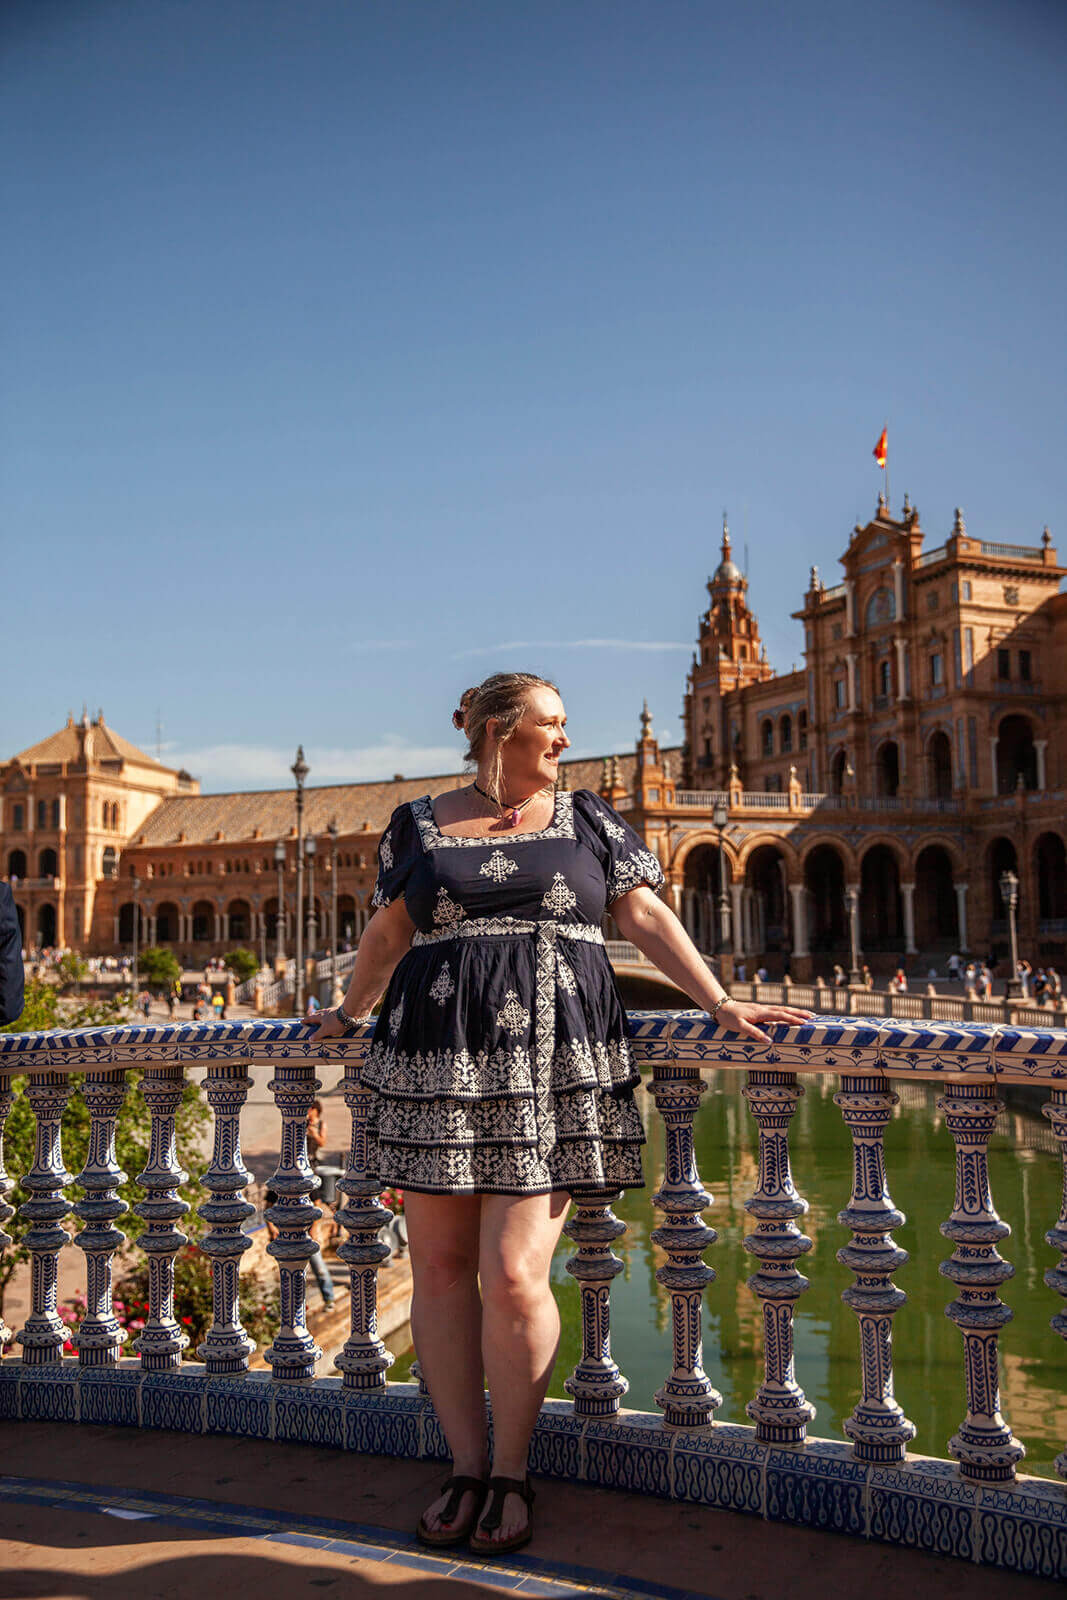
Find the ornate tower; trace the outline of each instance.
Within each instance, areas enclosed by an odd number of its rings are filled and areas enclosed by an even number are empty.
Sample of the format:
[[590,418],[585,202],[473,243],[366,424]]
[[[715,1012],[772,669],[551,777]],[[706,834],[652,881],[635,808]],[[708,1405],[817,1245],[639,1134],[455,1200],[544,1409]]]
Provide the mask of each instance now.
[[707,585],[710,604],[698,621],[698,645],[689,676],[685,705],[687,736],[687,785],[697,788],[725,787],[731,759],[723,698],[731,692],[769,679],[773,674],[760,638],[758,620],[747,604],[748,581],[733,560],[727,517],[724,512],[720,563]]

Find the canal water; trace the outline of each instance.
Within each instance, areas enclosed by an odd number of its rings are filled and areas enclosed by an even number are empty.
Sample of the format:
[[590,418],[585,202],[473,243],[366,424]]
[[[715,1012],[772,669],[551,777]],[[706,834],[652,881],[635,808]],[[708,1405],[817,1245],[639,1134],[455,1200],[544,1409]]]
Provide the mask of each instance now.
[[[944,1313],[956,1287],[937,1270],[952,1248],[938,1230],[954,1206],[954,1145],[936,1105],[939,1084],[893,1081],[901,1100],[885,1136],[890,1194],[908,1221],[893,1237],[910,1255],[894,1280],[909,1297],[894,1321],[895,1396],[918,1430],[912,1450],[941,1457],[965,1412],[961,1334]],[[1058,1259],[1043,1237],[1060,1213],[1062,1177],[1058,1149],[1040,1109],[1040,1095],[1008,1103],[990,1147],[991,1184],[997,1210],[1014,1232],[1000,1247],[1017,1272],[1000,1293],[1015,1313],[1001,1337],[1002,1409],[1028,1453],[1021,1471],[1055,1479],[1054,1457],[1067,1445],[1067,1346],[1048,1324],[1063,1302],[1043,1284],[1043,1271]],[[836,1259],[836,1250],[852,1236],[836,1220],[851,1191],[851,1139],[832,1097],[839,1084],[836,1075],[807,1076],[790,1137],[794,1182],[811,1208],[799,1224],[814,1246],[798,1265],[811,1284],[797,1305],[795,1342],[797,1378],[817,1410],[811,1435],[838,1439],[859,1395],[858,1322],[839,1296],[854,1278]],[[703,1218],[719,1235],[704,1257],[717,1276],[704,1295],[704,1367],[723,1399],[715,1420],[748,1423],[744,1408],[762,1378],[762,1324],[759,1303],[745,1284],[756,1265],[740,1243],[754,1225],[742,1206],[757,1184],[757,1128],[739,1091],[744,1074],[712,1069],[695,1123],[697,1169],[714,1202]],[[611,1292],[612,1354],[631,1385],[623,1405],[655,1413],[654,1395],[671,1368],[670,1303],[654,1274],[666,1259],[649,1238],[659,1219],[649,1200],[663,1175],[664,1131],[649,1092],[637,1090],[646,1124],[646,1190],[629,1192],[614,1209],[628,1229],[613,1248],[624,1264]],[[553,1261],[553,1285],[562,1316],[561,1346],[550,1394],[564,1396],[563,1381],[581,1355],[578,1287],[564,1268],[575,1247],[564,1237]],[[413,1351],[400,1351],[390,1378],[406,1377]]]

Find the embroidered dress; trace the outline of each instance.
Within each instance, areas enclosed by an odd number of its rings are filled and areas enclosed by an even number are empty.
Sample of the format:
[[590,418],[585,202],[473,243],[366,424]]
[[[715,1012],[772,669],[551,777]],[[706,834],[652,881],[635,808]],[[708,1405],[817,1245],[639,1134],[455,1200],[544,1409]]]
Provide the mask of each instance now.
[[589,790],[557,794],[550,824],[542,831],[474,839],[442,834],[427,795],[396,808],[380,844],[375,908],[403,899],[417,930],[386,991],[362,1078],[373,1095],[369,1124],[368,1170],[386,1185],[426,1192],[536,1194],[558,1189],[598,1192],[641,1186],[644,1131],[632,1092],[639,1080],[625,1032],[625,1015],[601,934],[602,914],[615,898],[644,883],[656,890],[664,881],[659,862],[613,808]]

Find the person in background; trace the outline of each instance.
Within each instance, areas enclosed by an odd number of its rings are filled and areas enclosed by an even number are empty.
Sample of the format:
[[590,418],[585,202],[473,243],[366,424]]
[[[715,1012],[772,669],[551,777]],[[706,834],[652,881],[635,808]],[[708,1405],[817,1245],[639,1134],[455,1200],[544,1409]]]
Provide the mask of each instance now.
[[[311,1225],[310,1232],[316,1248],[308,1263],[314,1275],[323,1300],[324,1307],[332,1308],[335,1302],[335,1292],[333,1282],[322,1253],[320,1231],[327,1221],[323,1217]],[[264,1195],[264,1209],[274,1206],[278,1199],[277,1193],[268,1187]],[[265,1213],[264,1220],[271,1241],[278,1237],[278,1229]]]
[[0,882],[0,1024],[11,1024],[18,1020],[24,1008],[24,971],[21,936],[17,912],[10,884]]
[[216,1019],[221,1021],[225,1005],[224,997],[218,990],[211,997],[211,1003]]
[[307,1120],[307,1145],[309,1162],[314,1170],[321,1160],[327,1137],[324,1112],[321,1100],[315,1099],[308,1111]]
[[1031,965],[1025,958],[1020,958],[1017,964],[1016,973],[1020,983],[1022,997],[1028,1000],[1030,993],[1030,982],[1033,970]]
[[873,976],[868,965],[865,962],[862,968],[862,985],[868,991],[873,990],[874,984]]

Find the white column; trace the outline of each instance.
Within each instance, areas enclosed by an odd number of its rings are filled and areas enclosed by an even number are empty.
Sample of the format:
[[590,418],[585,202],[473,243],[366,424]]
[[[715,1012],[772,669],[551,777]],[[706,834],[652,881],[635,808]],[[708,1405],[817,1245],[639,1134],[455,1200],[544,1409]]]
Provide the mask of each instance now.
[[114,928],[113,939],[116,946],[119,944],[119,917],[116,915],[113,919],[113,924]]
[[[681,885],[674,883],[670,885],[671,904],[676,916],[682,921],[682,912],[683,890]],[[335,932],[335,941],[338,952],[340,948],[341,932],[339,927]],[[264,911],[261,915],[265,926],[266,915]],[[340,914],[337,921],[340,922]]]
[[221,917],[222,933],[221,935],[223,942],[228,943],[230,939],[230,920],[228,912],[224,912]]
[[1043,792],[1046,788],[1046,760],[1047,740],[1034,740],[1037,768],[1037,790]]
[[789,884],[789,891],[792,901],[792,953],[794,957],[805,957],[809,955],[807,944],[807,917],[806,890],[804,884]]
[[915,882],[900,884],[903,903],[903,911],[905,942],[905,954],[912,955],[918,953],[915,941],[914,918],[914,904]]
[[222,937],[222,933],[221,929],[222,923],[221,914],[216,910],[214,914],[214,940],[216,943],[221,941]]
[[846,655],[847,673],[848,705],[847,709],[854,712],[857,707],[856,678],[856,654],[851,652]]
[[148,916],[148,933],[149,943],[154,946],[157,941],[157,918],[154,912]]
[[997,796],[997,759],[998,737],[995,735],[990,738],[991,785],[989,793],[993,796]]
[[898,557],[894,560],[893,570],[895,609],[897,619],[902,618],[904,614],[903,561]]
[[744,902],[744,888],[742,884],[734,882],[730,886],[733,914],[732,919],[734,951],[734,956],[745,954],[745,932],[743,908]]
[[897,702],[900,703],[906,699],[905,649],[905,641],[903,637],[897,636],[894,640],[896,655],[897,679]]
[[954,884],[957,903],[959,950],[963,953],[968,952],[967,902],[968,882]]

